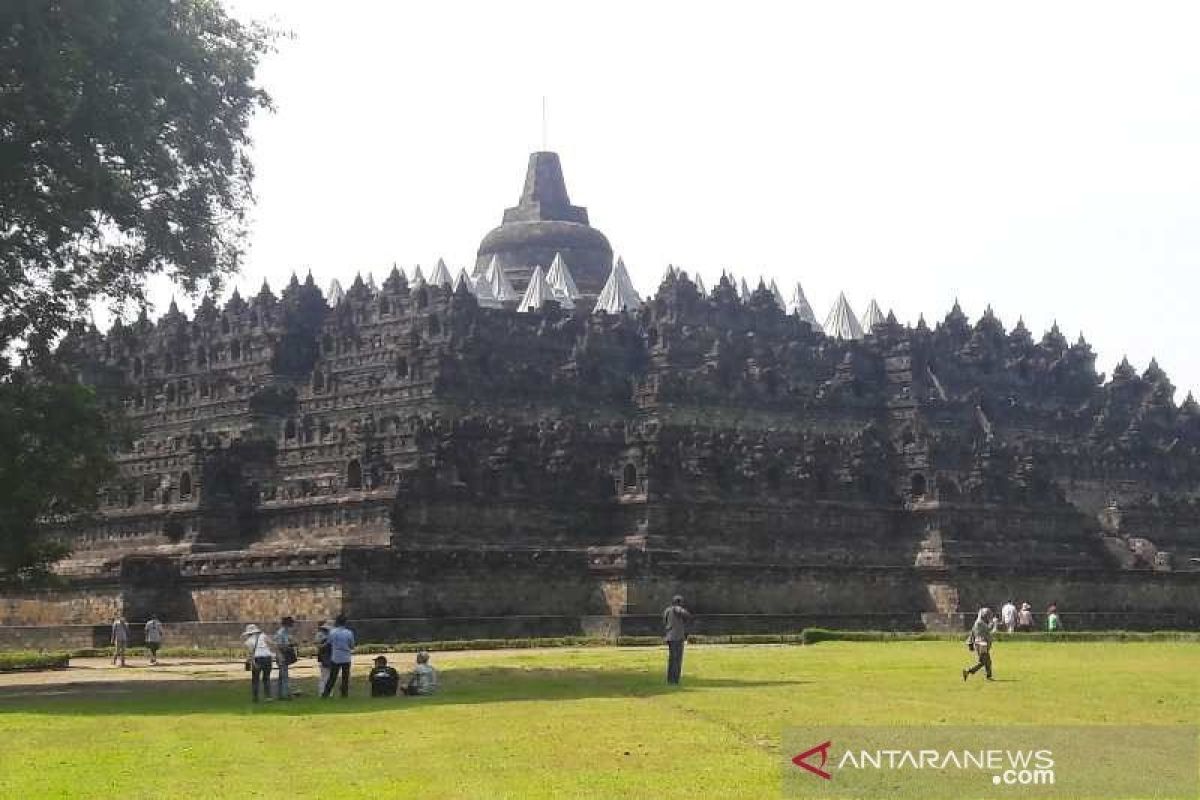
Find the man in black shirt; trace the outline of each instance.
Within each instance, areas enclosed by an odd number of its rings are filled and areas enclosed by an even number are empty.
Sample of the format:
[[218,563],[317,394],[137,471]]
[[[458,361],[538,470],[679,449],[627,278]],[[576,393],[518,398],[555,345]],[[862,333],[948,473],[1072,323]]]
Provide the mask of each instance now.
[[374,666],[368,677],[372,697],[379,697],[396,696],[399,684],[399,673],[392,667],[387,665],[387,658],[381,655],[374,658]]

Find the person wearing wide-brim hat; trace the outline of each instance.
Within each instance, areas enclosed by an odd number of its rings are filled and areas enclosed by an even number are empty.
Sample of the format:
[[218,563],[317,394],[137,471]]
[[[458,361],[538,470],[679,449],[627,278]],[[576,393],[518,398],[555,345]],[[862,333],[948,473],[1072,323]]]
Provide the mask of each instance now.
[[264,633],[256,624],[251,623],[246,625],[242,635],[243,641],[247,651],[246,664],[246,669],[251,672],[252,701],[257,703],[260,695],[259,686],[261,681],[262,693],[266,700],[271,700],[270,687],[270,679],[274,654],[271,638]]

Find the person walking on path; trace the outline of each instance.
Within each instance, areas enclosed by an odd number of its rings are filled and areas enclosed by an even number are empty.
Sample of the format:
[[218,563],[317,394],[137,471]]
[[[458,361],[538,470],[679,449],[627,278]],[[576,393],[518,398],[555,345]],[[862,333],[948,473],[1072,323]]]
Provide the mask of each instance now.
[[270,677],[274,655],[271,638],[256,625],[252,623],[246,626],[243,633],[243,639],[247,654],[247,668],[251,673],[252,701],[258,703],[260,695],[260,682],[263,696],[265,700],[271,700],[270,684]]
[[331,649],[330,658],[331,662],[330,675],[322,693],[322,697],[329,697],[340,673],[340,694],[343,698],[348,697],[352,654],[355,643],[354,633],[347,627],[347,621],[345,615],[338,615],[335,621],[335,626],[329,633],[328,641]]
[[331,660],[331,647],[328,642],[329,626],[326,620],[319,620],[314,641],[316,649],[316,658],[318,665],[318,681],[316,693],[318,696],[323,695],[325,686],[329,679]]
[[117,665],[119,660],[119,666],[126,667],[126,652],[129,640],[129,627],[126,621],[122,615],[118,615],[112,624],[111,643],[114,648],[113,665]]
[[294,622],[294,618],[290,616],[284,616],[281,621],[281,625],[274,637],[278,673],[276,697],[280,700],[288,700],[292,698],[289,679],[289,667],[298,660],[297,648],[291,632]]
[[676,685],[680,683],[684,650],[687,634],[687,628],[692,619],[692,615],[683,605],[683,598],[679,595],[675,595],[670,606],[663,611],[663,621],[665,630],[664,639],[668,647],[667,683]]
[[995,622],[991,610],[985,607],[979,610],[977,619],[970,632],[967,642],[968,648],[974,651],[977,657],[977,662],[974,666],[962,670],[962,678],[964,682],[981,668],[985,670],[986,680],[993,681],[992,663],[990,653],[995,627]]
[[157,653],[163,641],[163,631],[162,624],[156,615],[152,615],[149,620],[145,623],[145,632],[144,637],[147,648],[150,654],[150,665],[157,665]]
[[1013,601],[1010,599],[1002,606],[1001,613],[1001,619],[1007,633],[1012,634],[1016,628],[1017,608]]

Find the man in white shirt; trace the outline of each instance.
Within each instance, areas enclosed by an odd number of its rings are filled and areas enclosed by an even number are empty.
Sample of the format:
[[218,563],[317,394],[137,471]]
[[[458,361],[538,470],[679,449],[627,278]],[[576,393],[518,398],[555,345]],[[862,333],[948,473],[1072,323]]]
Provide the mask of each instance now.
[[1001,608],[1001,618],[1006,631],[1011,634],[1015,631],[1017,611],[1015,604],[1012,600],[1008,600]]

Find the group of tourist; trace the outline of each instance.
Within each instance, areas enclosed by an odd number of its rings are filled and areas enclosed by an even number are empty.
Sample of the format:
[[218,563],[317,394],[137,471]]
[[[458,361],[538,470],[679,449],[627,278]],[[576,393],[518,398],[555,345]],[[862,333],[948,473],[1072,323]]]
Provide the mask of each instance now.
[[[295,622],[291,616],[284,616],[277,632],[270,636],[253,623],[247,625],[242,634],[246,654],[245,669],[251,673],[251,694],[253,702],[272,699],[270,678],[273,667],[279,668],[274,699],[289,700],[294,697],[289,680],[289,667],[298,661],[297,644],[293,634]],[[318,671],[318,695],[329,698],[337,685],[341,697],[348,697],[353,652],[356,645],[355,636],[344,615],[338,615],[331,627],[326,620],[319,620],[314,641]],[[388,664],[385,656],[377,656],[368,677],[372,697],[396,696],[399,692],[406,695],[431,695],[437,690],[437,676],[426,651],[416,654],[416,665],[407,678],[402,679],[400,673]]]
[[[962,670],[962,681],[967,681],[969,677],[982,669],[987,680],[993,680],[991,652],[994,635],[1002,624],[1007,633],[1022,632],[1032,632],[1035,628],[1031,605],[1027,602],[1023,602],[1019,609],[1011,599],[1004,602],[998,620],[991,608],[985,607],[980,608],[968,635],[967,642],[968,649],[974,652],[977,660],[973,666]],[[1051,603],[1047,610],[1046,629],[1049,633],[1059,632],[1063,629],[1056,604]]]
[[[1022,602],[1019,609],[1012,599],[1005,601],[1001,608],[1000,622],[1008,633],[1019,632],[1032,632],[1037,628],[1031,606],[1028,602]],[[1056,604],[1052,603],[1047,609],[1046,622],[1046,630],[1053,633],[1061,630],[1061,620],[1058,613]]]
[[[130,627],[122,615],[118,615],[113,621],[110,641],[114,651],[112,665],[126,666],[126,655],[130,638]],[[151,665],[157,665],[157,653],[161,646],[163,639],[163,626],[157,615],[153,615],[144,625],[144,642],[149,652]]]

